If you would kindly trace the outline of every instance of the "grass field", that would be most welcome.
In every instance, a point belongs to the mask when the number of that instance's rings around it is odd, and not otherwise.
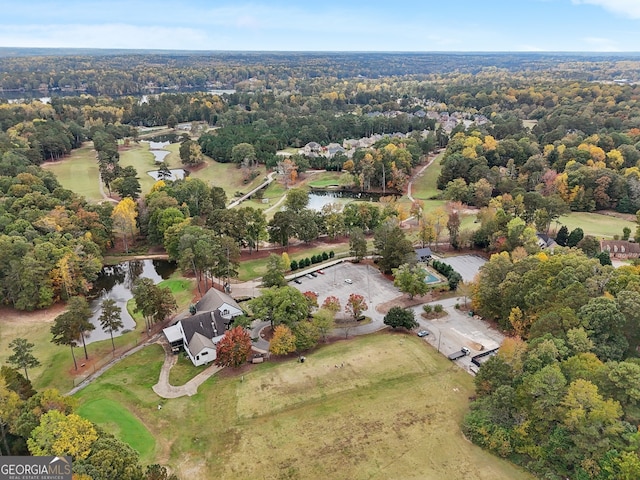
[[[45,167],[53,172],[63,186],[83,196],[88,200],[96,202],[103,199],[99,186],[98,177],[99,173],[94,150],[91,142],[86,142],[81,149],[74,150],[70,156],[59,162],[46,164]],[[222,187],[225,191],[230,201],[236,191],[247,192],[261,183],[266,175],[264,167],[260,167],[260,174],[248,184],[244,184],[242,178],[242,171],[232,164],[223,164],[207,159],[205,166],[192,173],[191,177],[201,179],[209,184]],[[150,151],[148,142],[141,142],[137,144],[132,143],[130,147],[120,149],[120,162],[121,167],[132,166],[136,168],[143,196],[149,192],[155,181],[147,172],[157,169],[153,155]],[[164,160],[170,168],[183,168],[179,156],[179,144],[172,144],[165,148],[171,152]],[[283,189],[279,196],[285,193]]]
[[[150,388],[157,382],[165,353],[160,345],[152,345],[124,360],[108,371],[97,381],[87,387],[76,395],[81,401],[79,413],[112,433],[121,440],[126,442],[141,454],[141,460],[145,463],[154,463],[159,453],[157,446],[157,435],[146,426],[150,421],[150,417],[157,409],[159,398]]]
[[[179,386],[183,385],[193,378],[203,370],[199,367],[195,367],[189,358],[183,353],[177,356],[177,363],[171,368],[169,378],[169,383],[175,386]]]
[[[335,185],[339,185],[339,180],[342,174],[341,172],[322,172],[324,173],[314,174],[311,178],[307,183],[310,187],[324,188],[328,186]]]
[[[85,142],[81,148],[74,150],[70,156],[58,162],[44,164],[43,168],[52,171],[62,185],[66,188],[84,197],[89,201],[101,201],[103,197],[100,191],[98,177],[99,173],[96,155],[91,142]]]
[[[6,308],[0,309],[0,363],[4,364],[12,352],[8,345],[14,338],[25,338],[35,345],[33,353],[40,362],[40,366],[29,370],[29,376],[37,390],[45,388],[56,388],[62,392],[66,392],[73,388],[76,377],[83,377],[92,372],[94,363],[103,364],[112,358],[112,347],[110,339],[86,345],[90,361],[86,361],[82,347],[73,349],[79,366],[85,362],[86,367],[75,371],[70,347],[52,344],[50,329],[56,316],[64,311],[64,306],[58,305],[48,310],[36,312],[20,312]],[[168,286],[174,294],[179,306],[179,312],[187,309],[193,298],[194,281],[175,274],[172,278],[161,282],[159,286]],[[144,332],[144,322],[140,314],[131,313],[137,324],[136,329],[120,336],[114,337],[114,341],[118,354],[136,345],[136,343],[147,338]]]
[[[443,167],[440,163],[443,155],[441,154],[436,157],[428,168],[423,173],[421,176],[415,177],[412,186],[412,196],[417,199],[424,200],[431,200],[437,197],[441,193],[437,188],[437,180]]]
[[[568,215],[560,217],[558,221],[561,226],[565,224],[570,232],[577,227],[582,228],[585,234],[593,235],[598,238],[611,238],[615,235],[623,236],[623,228],[626,226],[630,228],[633,234],[637,226],[636,223],[615,217],[596,213],[580,212],[573,212]],[[551,228],[555,230],[557,226],[555,221]]]
[[[239,275],[238,279],[241,281],[246,281],[261,277],[266,273],[268,258],[264,257],[253,260],[246,260],[241,262],[239,269]],[[337,243],[330,246],[322,246],[310,248],[301,253],[294,253],[288,252],[290,259],[298,261],[302,259],[326,252],[333,250],[335,254],[337,254],[349,251],[349,243]],[[278,255],[282,255],[282,249],[277,249],[279,250],[272,252]]]
[[[516,480],[533,478],[507,462],[492,456],[466,441],[460,432],[459,426],[473,391],[472,378],[415,336],[384,333],[332,344],[307,355],[307,362],[300,364],[294,360],[258,365],[240,375],[216,376],[204,383],[196,396],[160,401],[150,388],[155,382],[162,360],[162,350],[155,345],[127,359],[77,395],[83,406],[100,399],[121,405],[144,425],[156,439],[156,462],[171,464],[180,478],[283,479],[349,478],[356,479],[418,478],[422,479],[465,478],[493,480]],[[159,400],[164,408],[157,410]]]
[[[155,455],[155,439],[142,423],[130,412],[123,408],[121,404],[109,399],[96,399],[85,403],[78,409],[77,413],[86,418],[99,425],[107,431],[127,443],[139,453],[142,461],[145,463],[153,463],[153,459]]]

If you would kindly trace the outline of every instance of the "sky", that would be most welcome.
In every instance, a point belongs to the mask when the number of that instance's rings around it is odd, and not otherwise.
[[[121,49],[270,51],[365,51],[430,52],[453,51],[461,52],[488,51],[640,52],[640,0],[300,0],[192,0],[188,1],[142,0],[110,1],[76,0],[55,1],[39,0],[0,0],[0,47],[98,48]]]

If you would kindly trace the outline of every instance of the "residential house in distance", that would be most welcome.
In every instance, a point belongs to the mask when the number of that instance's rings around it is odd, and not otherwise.
[[[322,147],[319,143],[315,142],[308,142],[299,152],[301,155],[305,155],[311,157],[316,157],[322,155]]]
[[[600,245],[601,251],[608,251],[611,259],[632,259],[640,257],[640,244],[633,242],[621,240],[601,240]]]
[[[196,305],[196,314],[182,319],[175,324],[164,329],[163,332],[173,351],[178,352],[181,346],[196,367],[216,360],[216,345],[224,335],[235,317],[241,315],[243,311],[235,301],[228,295],[213,288],[211,288]]]
[[[539,247],[543,250],[547,249],[548,250],[553,251],[556,246],[558,245],[556,241],[548,235],[540,233],[536,233],[537,241]]]

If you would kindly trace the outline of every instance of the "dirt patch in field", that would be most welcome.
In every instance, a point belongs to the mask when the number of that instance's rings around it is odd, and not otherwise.
[[[56,317],[65,311],[66,307],[63,303],[59,303],[47,309],[27,312],[28,311],[21,311],[8,307],[0,307],[0,322],[7,325],[13,325],[29,323],[52,323]]]
[[[594,212],[604,215],[613,217],[618,218],[629,221],[634,222],[636,221],[636,215],[632,214],[629,214],[618,212],[611,210],[601,210],[603,211]]]

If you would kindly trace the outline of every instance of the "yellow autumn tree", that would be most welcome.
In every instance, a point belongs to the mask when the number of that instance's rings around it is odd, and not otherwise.
[[[136,219],[138,215],[136,204],[130,197],[126,197],[117,204],[112,213],[111,217],[114,223],[114,226],[122,236],[126,252],[128,253],[128,237],[131,236],[132,240],[135,234],[136,223]]]
[[[530,317],[526,316],[519,307],[513,307],[509,315],[509,321],[517,335],[521,338],[525,338],[527,336],[531,323]]]
[[[163,190],[166,186],[166,182],[163,180],[159,180],[155,182],[152,187],[150,193]]]
[[[291,261],[289,255],[286,253],[288,252],[283,252],[282,255],[282,263],[285,269],[285,271],[288,271],[291,267]]]
[[[289,327],[283,324],[277,326],[274,330],[273,336],[269,348],[270,352],[276,355],[286,355],[296,350],[295,341],[295,336]]]
[[[621,152],[616,149],[614,149],[606,153],[607,163],[608,167],[613,169],[617,169],[621,168],[624,164],[624,158]]]
[[[493,151],[497,149],[498,143],[496,139],[492,136],[491,135],[487,135],[484,139],[483,146],[484,150],[487,151]]]
[[[98,435],[92,423],[76,414],[67,415],[57,410],[50,410],[41,417],[39,425],[32,431],[31,436],[27,440],[27,445],[31,454],[35,456],[71,456],[74,461],[87,458],[91,451],[91,446],[97,440]]]

